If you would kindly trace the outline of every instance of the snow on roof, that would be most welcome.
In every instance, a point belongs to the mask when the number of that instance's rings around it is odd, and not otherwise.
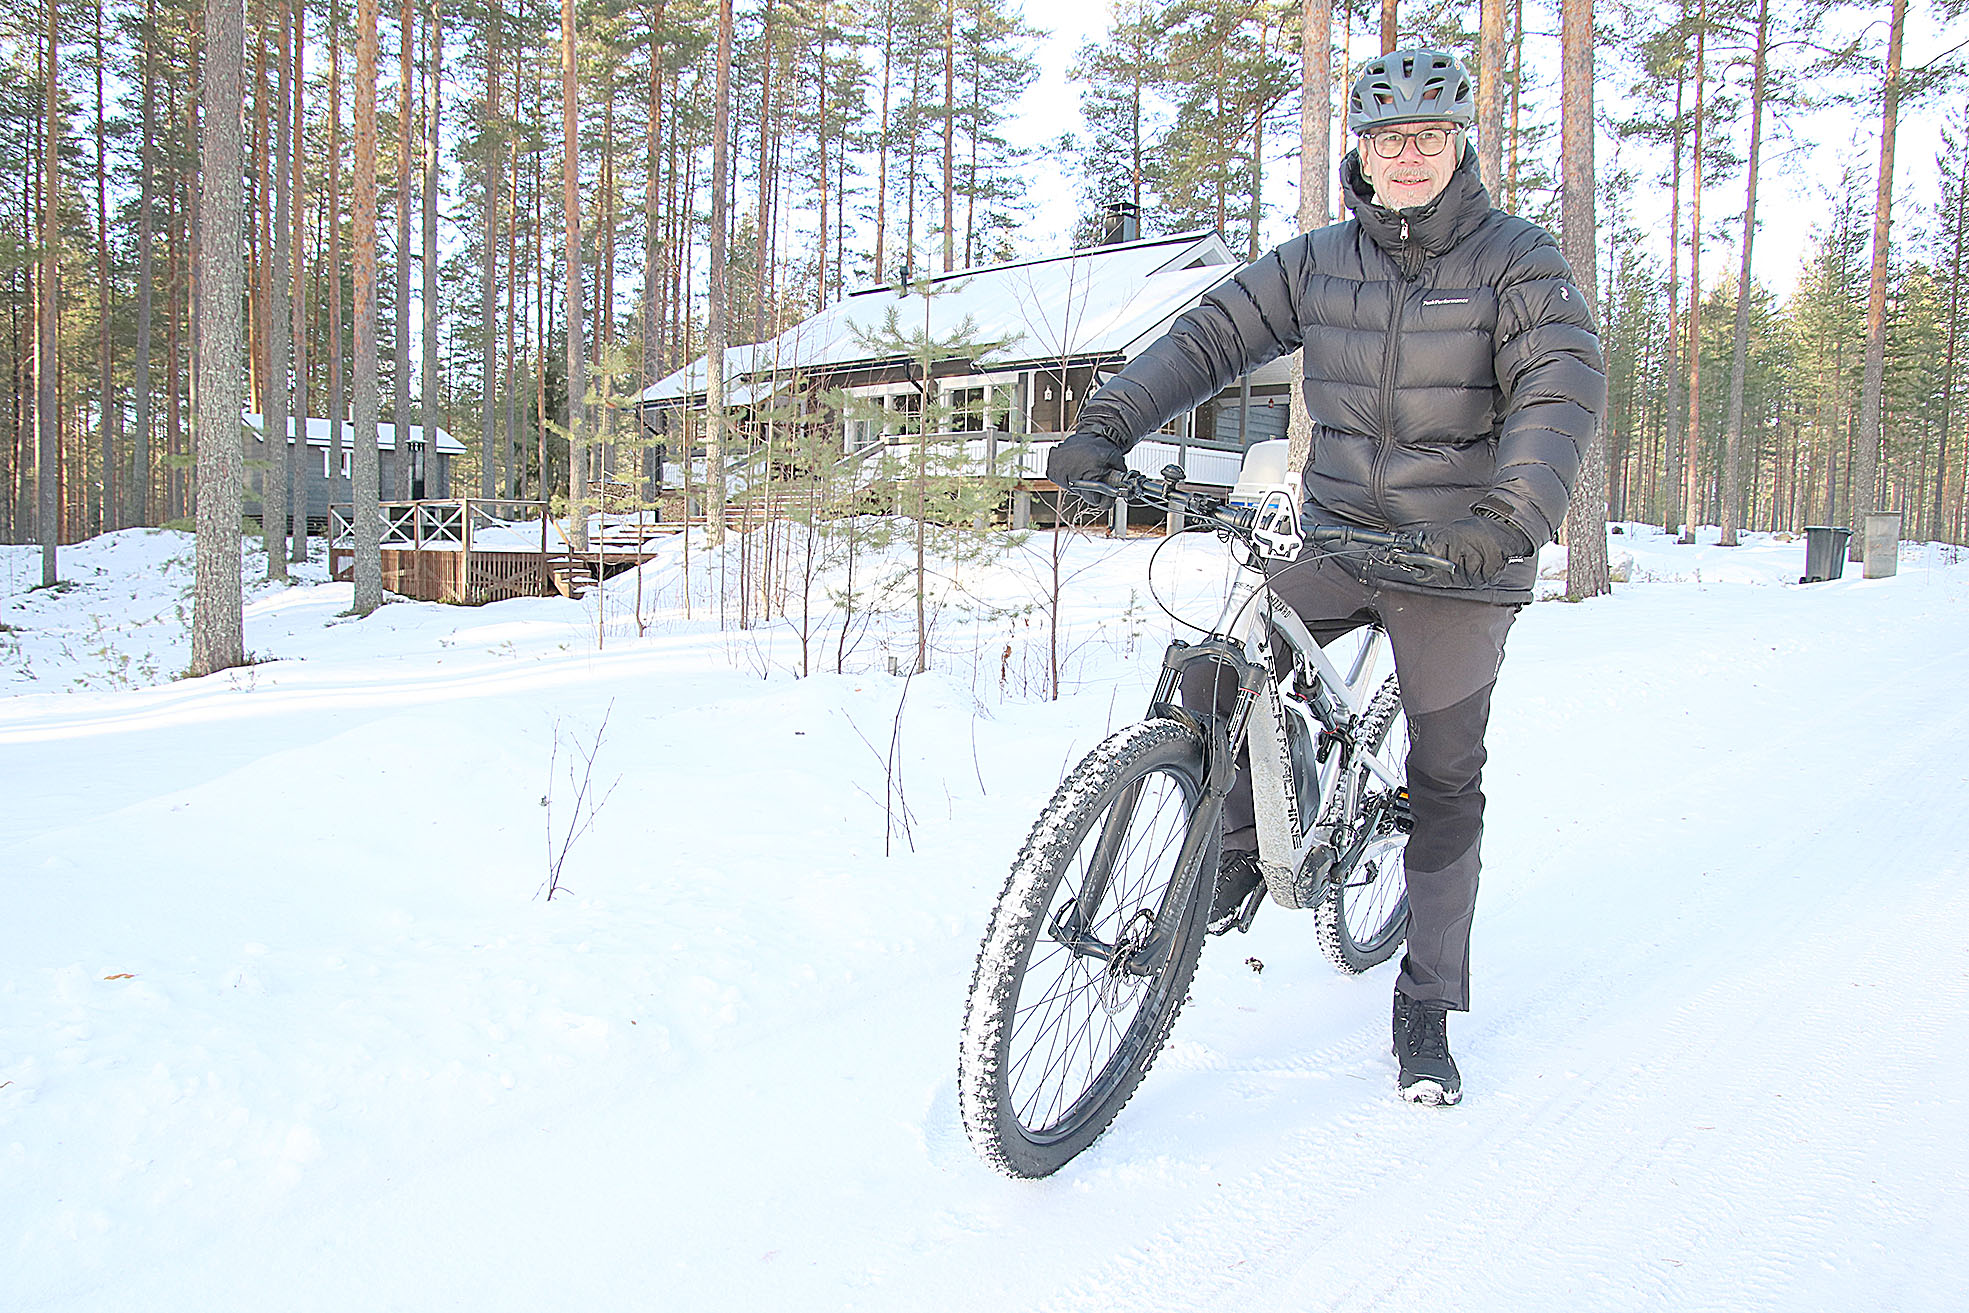
[[[306,420],[306,442],[308,446],[325,447],[331,445],[332,421],[327,418],[311,417]],[[468,448],[442,427],[435,429],[437,451],[448,454],[463,454]],[[378,449],[395,450],[396,425],[386,422],[378,422]],[[264,416],[248,412],[241,417],[245,426],[264,442]],[[425,426],[409,425],[408,440],[413,444],[424,442]],[[354,424],[350,421],[342,421],[344,445],[353,446]],[[295,435],[294,418],[289,416],[287,432],[290,443]]]
[[[892,310],[904,335],[925,332],[934,340],[953,336],[968,316],[978,339],[1010,341],[990,359],[993,370],[1033,363],[1131,356],[1239,265],[1218,233],[1206,231],[1078,250],[1071,253],[934,275],[929,296],[877,286],[852,292],[776,338],[726,349],[725,376],[729,382],[761,381],[793,372],[831,372],[896,360],[899,355],[870,344]],[[701,400],[705,387],[705,357],[648,387],[640,396],[644,405],[671,406]],[[734,392],[731,404],[748,404]]]

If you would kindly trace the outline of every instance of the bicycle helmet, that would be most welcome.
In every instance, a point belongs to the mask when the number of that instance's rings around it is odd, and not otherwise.
[[[1445,121],[1467,129],[1475,122],[1473,83],[1465,66],[1454,56],[1444,51],[1406,48],[1371,59],[1353,85],[1349,101],[1348,127],[1357,134],[1393,125],[1422,121]]]

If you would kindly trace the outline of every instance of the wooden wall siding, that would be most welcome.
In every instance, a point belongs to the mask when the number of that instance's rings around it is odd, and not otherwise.
[[[552,596],[558,593],[547,570],[547,557],[531,552],[382,549],[383,584],[386,591],[417,600],[473,605],[519,597]],[[330,562],[333,579],[344,582],[352,578],[353,548],[331,545]]]
[[[542,554],[519,552],[474,552],[470,554],[464,601],[473,605],[519,597],[557,595],[557,590],[549,574],[547,558]]]

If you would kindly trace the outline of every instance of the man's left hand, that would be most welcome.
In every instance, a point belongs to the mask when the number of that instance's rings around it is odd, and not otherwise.
[[[1526,535],[1512,523],[1480,515],[1472,516],[1430,527],[1421,534],[1424,551],[1451,561],[1464,574],[1476,581],[1487,581],[1499,574],[1512,559],[1531,556],[1534,550]]]

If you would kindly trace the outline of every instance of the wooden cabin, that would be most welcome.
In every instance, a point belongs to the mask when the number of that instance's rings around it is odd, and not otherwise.
[[[395,424],[378,423],[378,495],[386,500],[394,499],[398,489],[398,459],[407,458],[411,464],[411,500],[450,498],[450,468],[452,457],[466,453],[466,447],[443,428],[433,428],[427,438],[425,426],[408,425],[403,453],[399,452]],[[353,501],[352,481],[354,424],[344,420],[339,453],[333,448],[334,426],[330,419],[312,417],[305,420],[304,451],[299,468],[311,530],[322,531],[329,523],[329,506]],[[257,517],[261,512],[261,493],[268,460],[264,417],[248,413],[241,418],[255,449],[249,453],[244,494],[244,514]],[[297,423],[290,417],[287,436],[290,448],[296,440]]]
[[[930,440],[967,444],[981,468],[1012,466],[1018,478],[1009,509],[1016,524],[1033,491],[1052,491],[1043,474],[1047,450],[1068,432],[1085,398],[1240,265],[1217,232],[1202,232],[1116,242],[1070,253],[937,274],[910,291],[876,285],[850,293],[772,340],[731,347],[725,353],[726,406],[736,416],[739,439],[756,439],[777,414],[817,415],[832,428],[834,458],[845,467],[873,466],[875,456],[919,441],[924,402],[932,396],[947,419]],[[1194,483],[1229,487],[1247,445],[1285,435],[1290,359],[1261,368],[1130,452],[1129,465],[1151,475],[1172,463],[1184,466]],[[643,391],[639,409],[645,426],[682,450],[701,433],[706,365],[702,358]],[[919,360],[896,348],[898,332],[935,343],[958,337],[1003,343],[981,359],[937,359],[925,380]]]

